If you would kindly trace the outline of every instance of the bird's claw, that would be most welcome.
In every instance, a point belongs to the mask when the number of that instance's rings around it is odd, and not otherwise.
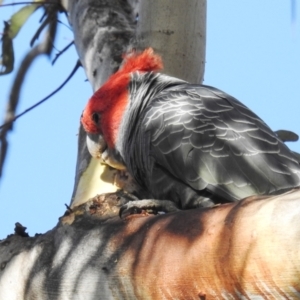
[[[130,215],[136,214],[140,214],[144,212],[148,214],[159,214],[157,213],[162,212],[166,213],[178,211],[180,210],[176,205],[174,202],[167,200],[159,200],[147,199],[145,200],[141,200],[131,201],[127,203],[120,208],[119,214],[120,218],[124,219]]]

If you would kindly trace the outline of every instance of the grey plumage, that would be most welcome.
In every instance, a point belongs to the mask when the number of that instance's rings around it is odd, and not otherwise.
[[[116,148],[120,153],[129,171],[140,185],[148,189],[155,199],[167,199],[172,200],[182,207],[187,208],[198,206],[210,206],[217,203],[236,201],[248,196],[277,193],[300,185],[300,169],[298,161],[289,149],[261,119],[240,102],[231,96],[215,88],[203,85],[196,85],[187,83],[175,78],[160,74],[134,72],[132,76],[130,88],[130,102],[125,112],[119,133]]]

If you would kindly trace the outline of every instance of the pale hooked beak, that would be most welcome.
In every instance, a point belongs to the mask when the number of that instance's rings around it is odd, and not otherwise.
[[[116,169],[123,170],[127,169],[126,168],[121,157],[120,156],[115,150],[116,149],[109,149],[102,135],[97,134],[93,134],[87,133],[86,144],[87,142],[87,147],[91,156],[95,158],[100,160],[100,162],[108,165]]]
[[[99,159],[101,158],[103,152],[106,150],[107,146],[107,145],[102,135],[97,134],[93,134],[87,133],[86,141],[87,145],[87,147],[92,157]]]

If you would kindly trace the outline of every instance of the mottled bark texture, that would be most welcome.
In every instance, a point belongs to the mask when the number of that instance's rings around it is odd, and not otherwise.
[[[300,190],[279,196],[252,198],[233,204],[228,204],[206,209],[197,209],[155,216],[133,215],[122,221],[118,216],[118,209],[124,201],[121,195],[101,196],[79,207],[61,219],[57,227],[43,235],[32,237],[11,236],[0,243],[0,299],[18,300],[23,299],[154,299],[296,299],[300,297],[300,271],[299,267],[300,229]]]
[[[94,91],[100,87],[105,82],[109,76],[117,70],[121,63],[122,59],[122,55],[133,47],[135,38],[136,15],[135,11],[136,1],[112,0],[107,1],[101,0],[88,1],[68,1],[66,5],[69,12],[69,19],[74,32],[75,45],[81,62]],[[113,184],[113,179],[115,175],[115,171],[105,166],[100,166],[98,162],[90,156],[85,143],[86,136],[81,126],[79,131],[77,164],[73,194],[71,200],[71,206],[75,206],[84,202],[97,194],[116,191],[116,187]]]

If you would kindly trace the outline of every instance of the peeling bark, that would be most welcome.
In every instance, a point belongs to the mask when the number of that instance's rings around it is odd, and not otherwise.
[[[133,8],[129,2],[120,0],[112,0],[108,1],[70,1],[68,9],[70,22],[74,31],[75,45],[88,79],[92,85],[94,90],[97,89],[107,80],[108,76],[116,71],[122,61],[122,56],[128,49],[133,42],[135,26],[135,18]]]
[[[33,238],[16,236],[11,236],[0,243],[0,299],[150,299],[295,299],[300,297],[300,259],[299,255],[300,231],[300,189],[279,196],[259,197],[252,197],[234,204],[221,205],[213,208],[196,209],[154,216],[148,216],[143,214],[130,216],[123,220],[118,217],[118,208],[127,200],[120,195],[99,196],[64,216],[56,227],[45,234]]]

